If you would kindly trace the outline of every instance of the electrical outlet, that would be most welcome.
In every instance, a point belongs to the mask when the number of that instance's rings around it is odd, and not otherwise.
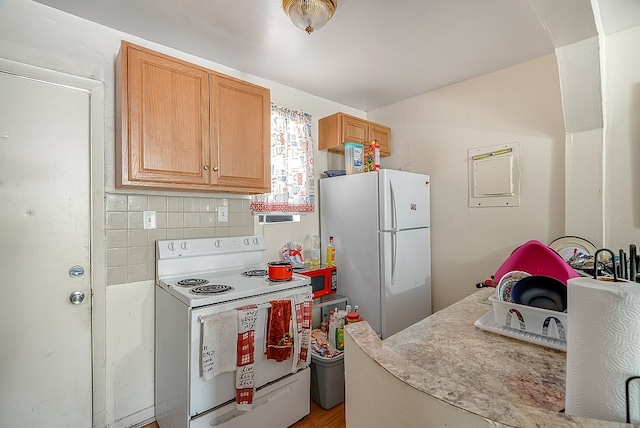
[[[220,223],[224,223],[228,222],[228,207],[226,206],[219,206],[218,209],[218,222]]]
[[[156,212],[154,211],[143,211],[143,225],[144,229],[155,229],[157,228],[156,219]]]

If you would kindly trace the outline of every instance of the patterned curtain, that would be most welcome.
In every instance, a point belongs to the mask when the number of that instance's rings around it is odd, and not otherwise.
[[[311,129],[311,116],[306,113],[279,106],[271,103],[271,193],[252,196],[250,208],[252,212],[271,213],[296,213],[313,212],[315,208],[315,183],[313,173],[313,145]]]

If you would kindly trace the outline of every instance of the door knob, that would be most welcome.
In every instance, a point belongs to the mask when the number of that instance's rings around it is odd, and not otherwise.
[[[69,301],[73,304],[78,305],[82,303],[84,299],[85,295],[82,291],[73,291],[69,296]]]

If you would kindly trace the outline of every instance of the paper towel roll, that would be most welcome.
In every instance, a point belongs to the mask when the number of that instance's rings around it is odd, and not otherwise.
[[[581,277],[568,280],[568,296],[567,319],[569,327],[567,338],[566,393],[565,412],[570,415],[622,422],[626,421],[625,381],[630,377],[640,375],[640,284],[632,282],[617,282]],[[630,391],[631,422],[640,423],[640,395],[636,380]]]

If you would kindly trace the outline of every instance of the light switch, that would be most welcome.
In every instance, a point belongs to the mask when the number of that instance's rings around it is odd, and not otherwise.
[[[218,222],[220,223],[224,223],[228,222],[228,207],[226,206],[219,206],[218,209]]]
[[[157,228],[156,219],[156,212],[154,211],[143,211],[143,225],[144,229],[155,229]]]

